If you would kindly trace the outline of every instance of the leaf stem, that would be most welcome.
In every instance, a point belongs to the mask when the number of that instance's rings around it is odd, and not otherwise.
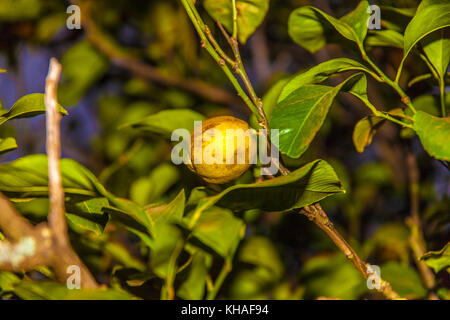
[[[379,75],[382,81],[389,85],[390,86],[396,91],[401,98],[401,100],[404,104],[408,106],[414,114],[416,113],[416,109],[415,108],[411,102],[411,100],[408,95],[407,95],[396,81],[392,81],[372,60],[367,54],[362,46],[360,49],[363,58]]]
[[[214,285],[212,289],[207,295],[207,300],[213,300],[217,296],[218,292],[222,285],[225,279],[232,269],[232,264],[228,257],[226,258],[224,263],[218,276],[214,283]]]

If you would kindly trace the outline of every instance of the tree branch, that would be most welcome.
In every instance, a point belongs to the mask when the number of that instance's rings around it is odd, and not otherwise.
[[[79,266],[82,286],[88,288],[94,288],[98,286],[94,278],[72,249],[68,236],[68,230],[65,216],[64,193],[60,168],[59,161],[61,153],[60,134],[60,122],[61,116],[58,109],[57,94],[57,89],[62,67],[56,59],[52,58],[50,61],[49,71],[46,81],[45,100],[46,110],[46,131],[47,133],[46,146],[48,157],[49,195],[50,205],[50,210],[48,218],[49,226],[53,236],[55,249],[56,253],[53,266],[58,277],[62,281],[66,281],[67,277],[67,268],[71,265]]]

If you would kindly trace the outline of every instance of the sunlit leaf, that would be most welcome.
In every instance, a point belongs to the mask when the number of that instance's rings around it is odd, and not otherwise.
[[[373,116],[367,116],[358,121],[358,122],[355,126],[353,133],[353,142],[356,149],[359,153],[364,152],[365,147],[371,144],[373,137],[378,129],[383,123],[385,119],[381,117]]]
[[[426,55],[429,60],[435,69],[439,77],[439,81],[444,81],[445,76],[447,72],[448,67],[450,60],[450,36],[448,28],[446,29],[442,29],[435,31],[424,38],[421,42]],[[450,20],[448,23],[450,24]]]
[[[260,209],[270,211],[286,211],[306,206],[319,201],[331,195],[343,192],[341,184],[336,174],[331,166],[323,160],[316,160],[296,170],[285,176],[281,176],[260,182],[248,184],[239,184],[228,188],[216,195],[201,199],[197,206],[196,211],[200,212],[214,205],[222,206],[227,208],[239,210]]]
[[[450,2],[446,0],[423,0],[420,4],[415,15],[407,27],[404,34],[404,53],[402,61],[399,68],[400,71],[403,65],[403,64],[413,47],[422,39],[434,31],[450,26],[450,15],[447,13],[450,12]]]
[[[241,43],[245,43],[249,37],[249,36],[253,34],[257,28],[263,21],[269,7],[269,0],[236,0],[237,16],[238,38]],[[232,0],[204,0],[203,5],[210,15],[216,20],[220,21],[231,34],[233,28],[232,11]]]
[[[22,118],[31,117],[45,113],[45,109],[44,94],[40,93],[35,93],[24,96],[16,101],[9,111],[5,113],[0,116],[0,125],[6,121],[18,118]],[[58,105],[61,113],[67,115],[67,111],[60,105]]]
[[[413,126],[419,137],[425,150],[432,156],[441,160],[450,161],[450,117],[442,118],[436,117],[422,111],[418,111],[414,116],[414,124]]]
[[[294,91],[307,84],[318,84],[323,82],[333,75],[344,72],[353,70],[366,72],[372,75],[376,78],[377,77],[369,68],[354,60],[346,58],[337,58],[322,63],[313,67],[306,71],[293,76],[283,88],[278,98],[278,102],[282,101]]]
[[[359,2],[358,6],[351,12],[339,19],[333,17],[314,7],[308,6],[302,7],[295,10],[291,13],[288,23],[288,30],[291,37],[296,43],[313,53],[322,48],[327,42],[327,34],[331,29],[335,29],[340,35],[349,40],[355,42],[358,46],[362,46],[367,33],[367,22],[370,16],[368,10],[369,4],[364,0]]]
[[[2,154],[8,152],[17,148],[17,143],[14,137],[8,137],[4,138],[0,138],[0,154]]]
[[[376,30],[369,33],[365,41],[365,45],[370,46],[393,47],[402,49],[404,42],[403,35],[397,31],[391,30]]]
[[[273,111],[270,121],[270,128],[273,130],[277,128],[278,132],[271,133],[273,137],[278,135],[279,141],[278,148],[282,153],[294,158],[300,157],[306,150],[321,127],[336,96],[344,86],[348,86],[360,80],[362,76],[360,73],[347,79],[337,86],[333,87],[321,85],[307,85],[301,86],[293,91],[285,98],[279,101]]]
[[[421,260],[425,261],[425,263],[433,269],[436,273],[444,269],[445,268],[449,268],[450,266],[450,243],[447,243],[441,250],[437,251],[431,251],[424,254],[420,259]]]

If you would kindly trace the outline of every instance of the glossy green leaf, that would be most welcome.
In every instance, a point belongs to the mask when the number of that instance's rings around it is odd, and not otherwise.
[[[367,33],[367,22],[370,16],[368,10],[369,4],[364,0],[359,2],[358,6],[350,13],[339,19],[333,17],[314,7],[307,6],[296,9],[291,14],[288,21],[288,30],[291,37],[296,43],[313,53],[322,48],[327,42],[326,33],[330,31],[330,26],[336,30],[340,35],[349,40],[355,42],[358,46],[362,47],[365,38]]]
[[[248,184],[239,184],[228,188],[216,195],[199,200],[195,213],[201,214],[202,211],[214,205],[222,206],[234,210],[239,210],[260,209],[268,211],[286,211],[306,206],[319,201],[333,194],[344,192],[338,177],[331,166],[325,160],[317,160],[307,164],[285,176],[281,176],[260,182]]]
[[[191,132],[194,128],[194,121],[202,121],[206,119],[204,116],[199,113],[189,109],[176,109],[172,110],[164,110],[146,117],[136,122],[126,124],[121,126],[121,128],[131,126],[134,128],[155,133],[161,134],[167,137],[170,137],[173,131],[180,128],[186,129]]]
[[[388,47],[393,47],[403,49],[404,40],[402,34],[396,31],[387,29],[389,30],[378,30],[370,31],[365,41],[365,45],[375,47],[375,46]]]
[[[423,298],[427,293],[426,289],[423,286],[419,275],[415,269],[406,264],[401,264],[397,262],[392,261],[380,266],[381,272],[380,277],[389,282],[395,291],[401,296],[408,298]]]
[[[282,101],[294,91],[307,84],[319,84],[326,80],[331,76],[340,73],[354,70],[367,72],[377,79],[378,77],[369,68],[354,60],[346,58],[337,58],[322,63],[313,67],[306,71],[293,76],[283,88],[278,98],[278,102]]]
[[[237,16],[238,38],[239,41],[244,44],[250,36],[254,33],[258,26],[262,23],[269,8],[269,0],[236,0]],[[231,34],[233,29],[232,12],[232,0],[204,0],[203,4],[208,13],[216,20],[220,21]]]
[[[404,34],[404,54],[399,69],[400,72],[405,61],[413,47],[422,39],[431,33],[437,30],[450,26],[450,15],[447,13],[450,12],[450,2],[447,0],[423,0],[420,4],[415,15],[407,27]],[[401,75],[398,72],[397,78]]]
[[[373,116],[367,116],[358,121],[358,122],[355,126],[353,133],[353,142],[357,152],[362,153],[367,146],[371,144],[374,135],[379,127],[383,124],[385,119],[381,117]]]
[[[431,251],[424,254],[420,259],[420,260],[425,261],[426,264],[433,269],[436,273],[446,268],[450,268],[450,243],[447,243],[441,250],[437,251]],[[450,269],[449,269],[449,273],[450,273]]]
[[[445,76],[447,72],[448,67],[450,60],[450,39],[449,32],[448,28],[438,30],[425,37],[421,42],[426,55],[429,61],[430,61],[438,75],[440,81],[444,81]]]
[[[420,139],[425,150],[432,156],[438,159],[446,161],[450,161],[450,117],[444,118],[436,117],[422,111],[418,111],[414,116],[414,123],[413,127]]]
[[[17,143],[14,137],[8,137],[4,138],[0,138],[0,154],[2,154],[8,152],[17,148]]]
[[[336,96],[344,86],[348,86],[361,80],[362,74],[357,74],[347,79],[337,86],[333,87],[321,85],[304,85],[295,90],[277,104],[273,111],[270,121],[270,128],[273,130],[277,128],[278,132],[271,133],[273,137],[278,135],[279,141],[278,148],[282,153],[294,158],[300,157],[306,150],[321,127]]]
[[[9,120],[20,118],[32,117],[38,115],[45,113],[45,109],[44,94],[40,93],[35,93],[24,96],[16,101],[9,111],[5,113],[0,116],[0,125]],[[61,113],[67,115],[67,111],[60,105],[58,105]]]

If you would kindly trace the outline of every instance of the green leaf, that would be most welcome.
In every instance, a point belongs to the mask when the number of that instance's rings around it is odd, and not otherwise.
[[[175,225],[167,223],[159,223],[153,230],[153,235],[150,253],[150,265],[154,273],[159,277],[164,279],[171,274],[176,266],[172,261],[179,253],[179,248],[183,243],[184,239],[180,229]]]
[[[422,111],[418,111],[414,116],[414,122],[413,127],[420,139],[425,150],[432,156],[438,159],[446,161],[450,161],[450,117],[444,118],[435,117]]]
[[[244,236],[245,226],[242,220],[236,218],[230,210],[217,207],[210,207],[202,212],[201,216],[197,220],[193,227],[191,227],[192,236],[224,258],[232,257],[240,240]],[[186,222],[190,221],[188,216]]]
[[[173,110],[164,110],[146,117],[136,122],[124,124],[120,128],[131,126],[134,128],[155,133],[161,134],[167,137],[170,137],[173,131],[180,128],[186,129],[191,132],[194,128],[194,121],[202,121],[206,119],[203,115],[192,110],[188,109],[175,109]]]
[[[289,17],[288,24],[288,30],[289,34],[294,41],[301,46],[312,53],[316,52],[326,44],[327,40],[326,34],[329,33],[330,26],[336,30],[340,35],[349,40],[354,42],[361,48],[367,33],[367,22],[370,16],[368,10],[369,4],[364,0],[359,2],[357,8],[345,16],[339,19],[333,17],[314,7],[308,6],[299,8],[293,11]]]
[[[385,119],[381,117],[373,116],[367,116],[358,121],[358,122],[355,126],[353,133],[353,142],[357,152],[361,153],[364,152],[365,147],[371,144],[374,135],[379,127],[383,124]]]
[[[409,298],[419,298],[423,297],[427,294],[427,290],[423,286],[419,274],[412,268],[406,264],[401,264],[397,262],[389,262],[381,266],[380,265],[381,272],[380,276],[385,280],[390,283],[395,291],[401,296]]]
[[[144,230],[151,232],[151,224],[143,208],[132,202],[124,199],[117,198],[107,191],[94,175],[87,169],[75,161],[70,159],[61,159],[60,165],[64,190],[67,196],[84,196],[90,198],[104,197],[108,199],[115,208],[108,211],[118,219],[131,219],[144,227]],[[48,193],[48,167],[47,156],[42,154],[37,154],[23,157],[9,163],[0,164],[0,191],[11,197],[18,198],[43,197],[47,197]]]
[[[5,113],[0,116],[0,125],[9,120],[17,118],[22,118],[31,117],[45,113],[45,109],[44,94],[40,93],[35,93],[24,96],[15,102],[9,111]],[[67,111],[60,105],[58,105],[59,109],[62,114],[67,115]]]
[[[174,199],[170,203],[162,205],[154,205],[146,206],[145,209],[146,213],[154,224],[157,224],[162,222],[167,223],[177,223],[181,222],[184,213],[185,203],[185,193],[183,188]]]
[[[407,27],[404,34],[404,55],[398,70],[397,79],[399,78],[404,62],[412,49],[421,39],[433,32],[440,29],[450,26],[450,15],[447,13],[450,12],[450,2],[447,0],[423,0],[420,4],[415,15]]]
[[[201,300],[204,296],[207,274],[212,261],[211,256],[201,250],[197,249],[193,254],[192,262],[189,268],[189,273],[187,278],[176,292],[177,296],[183,299],[190,300]]]
[[[269,0],[236,0],[237,17],[238,39],[243,45],[251,35],[254,33],[258,26],[262,23],[269,8]],[[216,20],[220,21],[231,34],[233,29],[232,12],[232,0],[204,0],[203,4],[207,12]]]
[[[333,87],[321,85],[304,85],[295,90],[277,104],[273,111],[270,121],[270,129],[278,129],[278,132],[272,133],[273,138],[278,134],[279,142],[278,147],[281,152],[293,158],[298,158],[304,153],[319,130],[322,125],[331,106],[336,96],[343,87],[358,83],[362,78],[363,74],[358,74],[350,77],[337,86]]]
[[[424,255],[419,259],[423,261],[437,273],[445,268],[449,268],[450,266],[450,243],[449,241],[442,249],[438,251],[431,251],[424,254]],[[450,274],[450,270],[448,270],[449,272]]]
[[[6,153],[12,150],[18,148],[17,143],[14,137],[8,137],[4,138],[0,138],[0,154]]]
[[[8,163],[0,164],[0,191],[4,192],[15,197],[27,198],[34,197],[47,196],[48,192],[48,167],[47,156],[42,154],[37,154],[23,157],[14,161]],[[65,193],[71,195],[78,195],[95,197],[105,195],[106,191],[91,173],[85,168],[74,160],[68,159],[61,159],[60,163],[63,183]]]
[[[354,60],[346,58],[337,58],[322,63],[313,67],[306,71],[293,76],[283,88],[278,98],[278,102],[282,101],[294,91],[303,86],[309,84],[319,84],[326,80],[331,76],[340,73],[353,70],[363,71],[372,75],[373,77],[378,78],[378,76],[365,66]]]
[[[435,70],[439,76],[439,81],[444,81],[444,80],[450,60],[450,39],[448,33],[448,29],[443,29],[443,28],[432,33],[426,37],[421,41],[423,48],[427,57],[435,69]]]
[[[98,236],[102,234],[108,220],[107,214],[105,214],[104,209],[109,206],[109,201],[104,197],[85,199],[77,199],[77,197],[73,197],[70,201],[66,202],[66,216],[68,224],[71,228],[79,233],[83,233],[87,231],[93,232],[94,234]]]
[[[375,47],[373,46],[392,47],[403,49],[404,40],[402,34],[396,31],[392,30],[371,30],[365,41],[365,45]]]
[[[59,101],[64,105],[69,106],[76,104],[93,85],[98,80],[102,77],[107,70],[109,64],[103,55],[101,55],[87,40],[78,42],[73,46],[67,50],[61,60],[62,68],[62,80],[58,90]]]
[[[280,176],[272,179],[250,184],[238,184],[230,187],[221,192],[216,195],[201,199],[198,204],[196,209],[195,214],[201,214],[201,212],[214,205],[222,206],[234,210],[240,210],[259,209],[269,211],[286,211],[306,206],[319,201],[333,194],[344,192],[337,176],[332,167],[325,160],[317,160],[307,164],[285,176]]]

